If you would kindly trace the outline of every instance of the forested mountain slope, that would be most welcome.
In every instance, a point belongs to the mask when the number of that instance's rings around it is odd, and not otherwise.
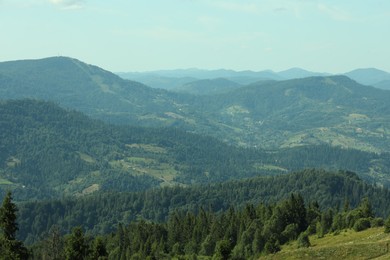
[[[146,126],[176,126],[187,131],[214,136],[231,144],[252,147],[274,148],[324,144],[375,152],[389,151],[390,143],[390,92],[362,85],[344,76],[314,77],[281,81],[264,81],[221,94],[202,97],[169,92],[159,89],[153,89],[139,83],[124,80],[109,72],[70,58],[57,57],[40,60],[8,62],[0,63],[0,93],[3,99],[29,97],[55,101],[63,106],[81,111],[93,117],[116,123],[128,123]]]
[[[176,92],[188,93],[196,95],[211,95],[223,93],[228,92],[232,90],[237,89],[241,87],[241,85],[232,81],[222,78],[218,78],[214,79],[207,79],[195,81],[190,82],[182,85],[182,86],[171,89]]]
[[[246,150],[229,146],[215,139],[186,133],[176,129],[161,129],[114,126],[93,120],[78,112],[65,110],[52,103],[30,100],[4,101],[0,103],[0,189],[4,191],[10,188],[14,190],[16,199],[26,199],[56,197],[67,195],[83,195],[100,190],[131,191],[141,190],[160,185],[172,185],[176,183],[189,184],[199,182],[210,182],[221,181],[233,178],[242,178],[267,173],[267,170],[254,167],[255,162],[260,159],[263,152]]]
[[[307,203],[317,200],[322,210],[332,207],[336,210],[342,208],[347,202],[353,209],[364,197],[368,197],[376,214],[383,217],[389,214],[390,193],[388,189],[373,186],[364,182],[351,172],[328,172],[320,170],[307,170],[290,174],[271,177],[258,177],[250,179],[209,185],[186,187],[168,187],[135,193],[119,193],[97,194],[75,199],[68,199],[40,202],[35,202],[20,204],[19,220],[20,226],[20,238],[31,242],[44,232],[49,230],[53,224],[58,225],[67,233],[73,226],[82,225],[87,232],[97,234],[104,234],[116,229],[118,223],[126,224],[132,221],[143,219],[160,222],[166,221],[169,215],[176,211],[183,211],[198,212],[200,208],[214,212],[225,211],[231,206],[242,209],[246,204],[275,203],[288,197],[293,193],[300,193]]]
[[[108,125],[100,121],[93,120],[78,112],[65,110],[52,103],[30,100],[0,101],[0,191],[13,190],[16,200],[51,198],[72,195],[80,196],[99,191],[136,191],[158,186],[181,185],[216,182],[262,175],[275,175],[310,167],[336,170],[341,169],[355,171],[363,178],[386,186],[390,184],[388,173],[390,168],[389,154],[378,154],[323,145],[292,148],[268,151],[264,150],[239,148],[228,145],[216,139],[188,133],[172,128],[148,128]]]
[[[135,123],[144,115],[143,122],[147,125],[148,117],[153,117],[163,125],[164,118],[170,118],[164,112],[174,112],[178,110],[174,100],[174,96],[169,96],[166,91],[150,88],[140,83],[123,79],[112,73],[95,66],[86,64],[75,59],[63,57],[54,57],[37,60],[27,60],[4,62],[0,63],[0,94],[3,99],[33,98],[54,101],[65,107],[78,110],[92,116],[114,121],[119,117],[119,121]]]
[[[318,77],[276,82],[263,82],[246,87],[221,95],[205,98],[202,111],[220,128],[232,135],[220,135],[236,143],[241,142],[252,146],[259,145],[266,147],[289,147],[324,143],[373,151],[388,150],[390,122],[390,92],[360,85],[344,76],[336,76],[332,77]]]

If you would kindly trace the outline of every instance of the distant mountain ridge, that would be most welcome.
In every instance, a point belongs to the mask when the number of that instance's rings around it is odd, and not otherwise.
[[[179,87],[172,89],[172,91],[179,92],[188,93],[196,95],[213,95],[227,92],[241,87],[243,86],[233,81],[222,78],[218,78],[214,79],[206,79],[194,81],[185,84]]]
[[[177,87],[181,84],[185,84],[189,82],[179,82],[179,79],[186,78],[198,79],[207,79],[224,78],[235,82],[244,85],[253,83],[257,81],[270,80],[283,80],[303,78],[317,76],[331,76],[334,74],[314,72],[298,68],[292,68],[287,70],[276,72],[269,70],[260,71],[258,72],[252,71],[216,70],[202,70],[198,69],[178,70],[168,70],[132,73],[118,73],[118,75],[124,78],[138,81],[155,88],[160,88],[173,89],[157,82],[150,82],[148,78],[169,77],[171,83]],[[344,73],[336,74],[333,75],[345,75],[363,85],[368,85],[383,89],[390,89],[390,73],[373,68],[363,68]]]
[[[390,73],[380,70],[373,68],[369,68],[365,69],[357,69],[347,73],[345,73],[345,75],[358,82],[365,85],[368,85],[380,88],[386,89],[390,89]],[[384,85],[383,82],[387,82]]]
[[[206,184],[263,175],[276,175],[305,168],[341,169],[353,171],[366,180],[380,183],[385,186],[390,186],[390,178],[387,173],[390,168],[390,155],[386,154],[382,155],[321,145],[266,151],[259,149],[244,149],[228,145],[213,138],[191,134],[172,128],[147,128],[107,125],[100,121],[93,120],[78,112],[65,110],[52,103],[33,100],[0,101],[0,198],[8,190],[12,190],[16,200],[57,198],[65,196],[85,196],[91,193],[113,191],[138,191],[158,187],[177,185],[183,186],[202,183]],[[372,173],[370,169],[377,169]]]
[[[345,76],[320,76],[279,81],[271,80],[263,80],[221,93],[199,96],[151,88],[137,82],[125,80],[109,72],[73,59],[62,57],[55,57],[41,60],[0,63],[0,94],[3,99],[30,98],[49,100],[56,102],[65,107],[78,110],[92,117],[115,123],[157,127],[172,126],[195,133],[213,136],[230,144],[248,147],[262,147],[268,149],[323,144],[376,152],[390,151],[390,92],[359,84]]]

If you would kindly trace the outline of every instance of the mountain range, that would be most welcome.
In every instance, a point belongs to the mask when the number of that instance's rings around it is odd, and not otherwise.
[[[194,184],[207,184],[256,176],[277,175],[309,167],[336,170],[340,169],[353,171],[366,180],[386,186],[390,186],[390,178],[387,174],[390,168],[390,154],[378,154],[322,145],[280,149],[270,151],[258,149],[245,149],[228,145],[214,138],[192,134],[170,128],[149,128],[109,125],[103,122],[91,119],[79,112],[66,110],[50,102],[31,100],[10,100],[0,102],[0,194],[4,194],[9,189],[13,190],[15,198],[19,200],[58,198],[65,196],[85,196],[92,193],[114,191],[140,191],[158,187],[173,186],[186,186]]]
[[[194,133],[213,136],[228,143],[241,146],[271,149],[310,145],[325,144],[374,152],[389,152],[390,142],[389,136],[390,122],[390,92],[372,87],[362,85],[345,76],[320,76],[278,81],[273,80],[261,81],[242,86],[235,85],[229,91],[223,91],[219,88],[217,94],[199,95],[173,92],[161,89],[155,89],[134,81],[125,80],[110,72],[74,59],[63,57],[55,57],[39,60],[16,61],[0,63],[0,94],[3,99],[33,98],[54,101],[64,107],[80,111],[92,117],[113,123],[160,127],[175,127]]]
[[[272,80],[285,80],[318,76],[331,76],[331,73],[325,73],[313,72],[299,68],[292,68],[287,70],[278,72],[267,70],[257,72],[253,71],[214,70],[186,69],[188,70],[170,70],[143,72],[128,72],[116,73],[120,76],[126,79],[130,79],[141,82],[154,88],[160,88],[172,90],[177,89],[182,89],[179,87],[198,80],[224,78],[242,85],[246,85],[257,81]],[[362,69],[356,69],[346,73],[334,74],[335,75],[345,75],[359,83],[365,85],[373,86],[382,89],[390,89],[390,73],[385,71],[373,68],[366,68]]]
[[[186,228],[178,228],[179,218],[181,227],[191,225],[194,214],[207,217],[211,234],[218,234],[219,223],[227,223],[228,235],[240,233],[238,241],[248,241],[247,245],[240,242],[234,248],[236,256],[250,255],[241,244],[252,248],[254,238],[263,243],[259,236],[272,237],[268,231],[277,226],[298,208],[305,209],[298,214],[306,220],[308,215],[314,213],[307,230],[323,236],[326,225],[329,232],[357,226],[362,220],[373,226],[384,224],[384,220],[373,216],[385,217],[389,214],[390,160],[390,92],[357,82],[350,77],[359,77],[386,85],[386,78],[366,76],[365,71],[356,71],[350,75],[318,75],[297,68],[278,73],[268,71],[260,75],[249,71],[242,74],[224,70],[218,71],[220,77],[210,77],[211,72],[206,73],[207,78],[197,78],[201,73],[195,70],[181,71],[180,79],[167,70],[163,76],[149,77],[152,82],[164,82],[170,89],[154,88],[132,80],[127,80],[101,68],[67,57],[54,57],[40,60],[25,60],[0,63],[0,198],[10,190],[19,208],[18,220],[20,229],[17,237],[30,244],[35,256],[46,256],[49,240],[43,238],[52,235],[56,229],[61,242],[61,232],[69,233],[76,226],[82,225],[88,237],[103,235],[102,246],[106,246],[113,258],[130,255],[121,245],[122,241],[130,248],[133,242],[123,240],[124,236],[135,238],[130,231],[140,228],[139,235],[154,234],[153,227],[162,227],[166,236],[158,239],[151,245],[145,236],[144,244],[152,247],[165,244],[173,248],[179,247],[171,235],[180,233]],[[298,237],[290,232],[294,227],[287,222],[273,232],[283,239]],[[189,253],[186,241],[182,252],[160,249],[168,258]],[[196,245],[204,248],[210,236],[206,232]],[[72,235],[65,236],[66,245]],[[216,251],[220,249],[220,242],[216,242]],[[254,231],[255,226],[264,231]],[[257,219],[252,216],[266,216]],[[285,202],[275,203],[286,198]]]

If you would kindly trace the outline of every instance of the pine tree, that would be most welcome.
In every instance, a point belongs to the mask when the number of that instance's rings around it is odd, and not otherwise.
[[[17,217],[16,215],[17,209],[16,205],[12,201],[11,192],[8,192],[5,197],[3,201],[2,206],[0,209],[0,226],[1,230],[0,243],[0,255],[5,259],[28,259],[28,251],[24,246],[22,242],[16,239],[16,231],[18,230],[18,226],[16,221]]]
[[[15,240],[16,232],[18,228],[16,221],[16,215],[17,209],[16,205],[12,202],[12,199],[11,192],[8,192],[4,198],[2,206],[0,210],[0,226],[2,230],[4,239],[9,240]]]
[[[306,232],[302,232],[298,237],[297,241],[298,243],[298,248],[306,247],[310,247],[311,246],[309,238],[307,233]]]
[[[83,231],[81,227],[76,227],[74,228],[73,228],[72,232],[68,237],[66,241],[65,251],[65,255],[67,260],[78,260],[83,259],[86,257],[88,248],[86,244]]]
[[[384,233],[390,233],[390,216],[385,220],[384,225],[385,228]]]
[[[106,259],[106,258],[108,255],[105,244],[102,237],[100,236],[98,236],[94,241],[92,252],[92,259],[97,260],[102,259]]]
[[[52,226],[49,232],[48,237],[44,242],[44,250],[45,255],[48,259],[57,260],[63,259],[63,238],[62,238],[59,226]]]

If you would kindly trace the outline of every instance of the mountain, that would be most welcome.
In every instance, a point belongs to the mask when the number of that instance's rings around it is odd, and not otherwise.
[[[146,72],[139,72],[117,73],[120,76],[124,78],[138,81],[155,88],[171,89],[190,82],[198,80],[211,79],[224,78],[242,85],[249,84],[257,81],[270,80],[280,80],[285,79],[273,71],[268,70],[256,72],[252,71],[238,71],[221,69],[219,70],[211,70],[189,69],[182,69],[180,70],[166,70]],[[186,81],[191,78],[193,80]]]
[[[270,70],[266,70],[257,72],[253,71],[215,70],[201,70],[197,69],[175,70],[168,70],[145,72],[138,72],[116,73],[121,77],[141,82],[146,85],[150,86],[154,88],[171,89],[179,87],[182,85],[198,79],[205,79],[224,78],[233,81],[242,85],[246,85],[254,83],[258,81],[277,80],[284,80],[295,79],[318,76],[331,76],[331,73],[322,73],[309,71],[299,68],[290,68],[290,69],[278,72],[274,72]],[[383,89],[390,89],[389,84],[385,81],[390,81],[390,73],[374,68],[369,68],[365,69],[358,69],[342,74],[343,75],[347,76],[361,84],[373,86]]]
[[[180,87],[185,84],[191,82],[198,80],[197,78],[191,77],[175,77],[161,76],[157,74],[149,73],[117,73],[119,76],[125,79],[129,79],[137,81],[142,83],[153,88],[157,88],[169,90],[179,87]]]
[[[380,86],[382,85],[376,85],[384,81],[389,81],[390,79],[390,73],[380,70],[373,68],[367,68],[365,69],[357,69],[344,74],[345,75],[358,82],[365,85],[376,86],[374,85]]]
[[[187,93],[197,95],[211,95],[218,94],[226,92],[228,92],[231,90],[236,89],[241,87],[241,85],[233,81],[228,80],[223,78],[219,78],[215,79],[207,79],[190,82],[182,85],[182,86],[172,89],[173,91]]]
[[[215,131],[214,135],[228,140],[234,143],[240,143],[251,146],[274,147],[287,147],[326,143],[346,147],[375,151],[387,151],[388,133],[390,119],[388,115],[390,111],[390,92],[358,84],[344,76],[331,76],[329,77],[313,77],[283,81],[263,82],[244,87],[228,93],[210,97],[205,97],[201,106],[203,108],[202,112],[221,130]],[[229,134],[220,135],[221,131],[229,132]]]
[[[276,73],[270,70],[259,71],[257,72],[248,70],[244,71],[238,71],[222,69],[214,70],[205,70],[193,68],[191,69],[165,70],[147,72],[139,73],[119,73],[119,75],[123,75],[127,78],[141,75],[157,75],[167,77],[176,77],[174,78],[190,77],[200,79],[226,78],[235,77],[246,77],[255,78],[272,79],[274,80],[279,79],[283,79]]]
[[[117,73],[120,77],[137,81],[154,88],[160,88],[169,90],[181,87],[181,86],[196,80],[210,80],[219,78],[223,78],[237,83],[243,85],[251,84],[258,81],[277,80],[283,80],[309,77],[316,76],[329,76],[329,73],[321,73],[308,71],[300,68],[292,68],[287,70],[278,72],[274,72],[270,70],[259,71],[257,72],[248,70],[244,71],[224,70],[225,69],[215,70],[185,69],[179,70],[167,70],[144,72],[125,72]]]
[[[33,100],[0,101],[0,197],[8,190],[12,190],[17,201],[36,199],[58,198],[65,196],[85,196],[89,194],[111,191],[137,191],[164,186],[207,184],[229,180],[246,178],[262,175],[277,175],[306,168],[320,168],[332,170],[340,169],[354,171],[365,180],[385,186],[390,186],[390,178],[388,174],[390,167],[390,154],[377,154],[323,145],[300,147],[268,151],[257,149],[245,149],[228,145],[216,139],[188,133],[172,128],[150,128],[110,125],[89,118],[79,112],[66,110],[52,103]]]
[[[278,75],[282,77],[284,79],[290,79],[303,78],[317,76],[328,76],[331,74],[327,73],[320,73],[308,71],[300,68],[292,68],[287,70],[279,72],[278,71]]]
[[[0,193],[4,194],[6,190],[11,189],[18,200],[53,198],[65,196],[80,196],[99,191],[134,191],[168,185],[188,185],[194,183],[206,183],[253,176],[267,173],[266,169],[254,168],[263,156],[261,151],[251,151],[229,146],[215,139],[187,133],[174,129],[162,129],[114,126],[93,120],[78,112],[65,110],[52,103],[30,100],[16,100],[14,101],[1,101],[0,109]]]
[[[174,103],[173,96],[168,95],[166,91],[153,89],[140,83],[123,79],[116,75],[95,66],[89,65],[72,58],[62,57],[54,57],[38,60],[25,60],[0,63],[0,96],[4,99],[33,98],[54,101],[65,107],[75,109],[96,117],[114,121],[122,121],[125,117],[127,122],[136,123],[143,114],[145,123],[150,116],[154,120],[161,118],[160,123],[164,121],[169,125],[169,116],[165,115],[166,111],[173,112],[178,111],[178,105]]]
[[[373,84],[372,86],[376,87],[377,88],[388,90],[390,90],[390,80],[384,80]]]
[[[154,89],[137,82],[125,80],[107,71],[70,58],[56,57],[41,60],[21,61],[0,63],[0,94],[3,99],[27,97],[54,101],[65,107],[81,111],[92,117],[115,123],[157,127],[172,126],[194,133],[216,137],[230,144],[248,147],[260,147],[270,149],[311,145],[326,144],[375,152],[390,151],[390,115],[390,92],[362,85],[344,76],[313,77],[280,81],[262,81],[221,94],[198,96],[182,93],[175,93],[159,89]],[[218,72],[226,76],[229,71]],[[241,72],[252,76],[254,72]]]

